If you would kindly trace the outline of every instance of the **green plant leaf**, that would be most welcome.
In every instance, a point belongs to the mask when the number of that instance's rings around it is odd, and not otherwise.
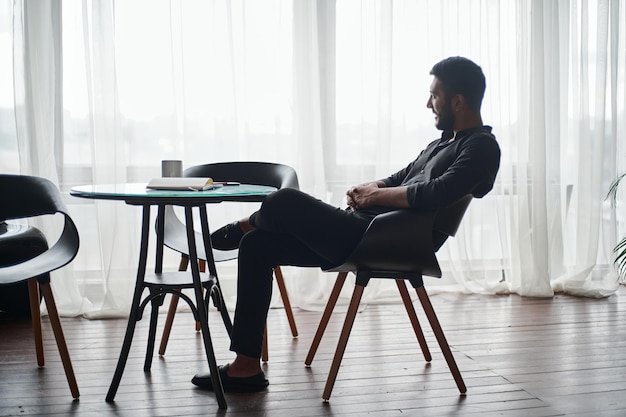
[[[610,199],[611,201],[612,206],[615,207],[617,197],[617,193],[621,180],[626,176],[626,172],[625,172],[621,174],[611,183],[609,190],[605,199]]]
[[[615,254],[614,264],[619,275],[622,277],[626,276],[626,236],[621,241],[617,243],[612,252]]]
[[[626,236],[613,248],[613,253],[615,256],[614,261],[614,265],[621,280],[626,280]],[[622,172],[611,184],[605,200],[610,199],[612,208],[616,208],[617,194],[621,181],[626,177],[626,172]]]

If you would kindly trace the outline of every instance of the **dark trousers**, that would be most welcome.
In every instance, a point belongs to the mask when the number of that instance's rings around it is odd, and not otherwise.
[[[367,228],[369,221],[354,214],[327,204],[305,193],[291,189],[282,189],[266,197],[259,210],[250,216],[250,223],[256,228],[244,236],[240,244],[238,262],[237,300],[231,338],[231,350],[237,353],[260,359],[264,330],[272,294],[273,268],[280,265],[327,268],[341,263],[355,247]]]

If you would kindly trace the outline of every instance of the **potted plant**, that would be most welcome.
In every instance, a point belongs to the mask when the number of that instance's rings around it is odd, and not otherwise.
[[[614,262],[615,266],[621,282],[626,282],[626,236],[624,236],[616,245],[613,249],[613,253],[615,257]],[[626,171],[617,177],[610,186],[607,197],[611,199],[611,203],[615,205],[617,196],[617,192],[621,181],[626,175]]]

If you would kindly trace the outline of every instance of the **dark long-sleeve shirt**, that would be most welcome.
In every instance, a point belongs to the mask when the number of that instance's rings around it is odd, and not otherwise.
[[[382,180],[387,187],[407,186],[407,195],[410,207],[418,210],[429,211],[437,210],[446,207],[468,193],[480,199],[493,188],[500,161],[500,148],[489,126],[482,126],[458,132],[455,138],[453,132],[443,132],[442,137],[430,143],[413,162],[401,170]],[[373,207],[357,213],[368,217],[394,209],[386,207]]]

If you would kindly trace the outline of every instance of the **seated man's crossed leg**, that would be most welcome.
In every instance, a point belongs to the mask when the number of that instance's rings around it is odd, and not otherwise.
[[[272,294],[273,268],[279,265],[311,267],[329,267],[343,261],[357,244],[367,228],[369,221],[350,212],[327,204],[305,193],[292,189],[282,189],[266,197],[259,210],[246,219],[228,225],[212,234],[216,248],[220,247],[225,229],[229,229],[228,238],[232,241],[234,236],[240,235],[238,262],[237,299],[234,318],[230,349],[237,354],[233,362],[220,368],[220,374],[225,390],[232,392],[251,392],[264,389],[268,383],[260,365],[263,338]],[[196,385],[208,389],[212,387],[209,373],[195,376],[192,382]]]

